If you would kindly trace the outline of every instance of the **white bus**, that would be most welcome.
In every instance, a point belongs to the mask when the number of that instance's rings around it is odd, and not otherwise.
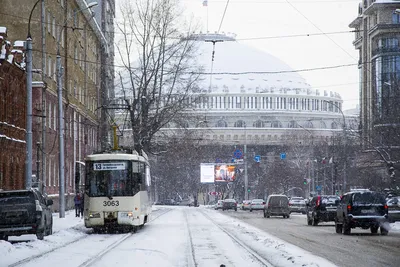
[[[144,152],[140,155],[135,151],[130,153],[117,150],[87,156],[85,160],[85,181],[84,204],[84,220],[86,228],[93,228],[94,232],[100,232],[104,231],[111,232],[118,229],[136,232],[137,228],[142,226],[150,220],[151,212],[151,203],[149,197],[150,175],[150,168],[147,156]]]

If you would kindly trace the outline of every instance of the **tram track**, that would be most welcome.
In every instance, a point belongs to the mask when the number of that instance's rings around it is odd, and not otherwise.
[[[78,242],[83,241],[96,234],[93,233],[92,230],[87,230],[91,232],[87,234],[75,239],[53,248],[49,250],[36,255],[31,256],[8,265],[8,267],[15,267],[22,266],[29,263],[29,262],[34,261],[49,255],[50,254],[55,252],[60,251],[74,245]],[[99,261],[102,257],[111,251],[120,244],[130,237],[135,234],[131,232],[125,234],[120,238],[113,242],[96,254],[90,259],[77,266],[82,267],[86,267],[91,266],[95,263]],[[171,211],[171,209],[166,209],[161,212],[155,216],[151,218],[150,222],[154,221],[163,215]],[[103,235],[106,239],[106,240],[111,238],[115,235]]]
[[[186,211],[184,211],[184,216],[187,228],[188,236],[188,242],[190,246],[190,248],[187,259],[188,261],[188,266],[193,267],[197,267],[198,265],[196,261],[194,249],[193,239],[191,230],[190,229],[188,217]]]
[[[260,255],[254,250],[248,246],[243,242],[227,230],[221,226],[214,220],[208,215],[202,211],[200,211],[201,214],[209,220],[217,227],[228,236],[240,247],[247,251],[251,257],[262,265],[268,267],[273,267],[275,266],[262,256]]]

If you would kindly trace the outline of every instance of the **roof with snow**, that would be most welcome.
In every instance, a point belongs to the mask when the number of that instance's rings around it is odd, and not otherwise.
[[[200,55],[197,62],[204,67],[204,72],[213,74],[203,75],[201,78],[201,88],[209,88],[211,83],[211,93],[219,93],[223,92],[228,93],[278,93],[284,90],[286,93],[316,95],[316,91],[312,89],[305,79],[284,62],[271,54],[259,50],[236,41],[234,34],[198,34],[191,36],[199,42],[199,47]],[[215,43],[214,61],[212,63],[213,43]],[[331,96],[341,97],[337,93],[331,92]]]

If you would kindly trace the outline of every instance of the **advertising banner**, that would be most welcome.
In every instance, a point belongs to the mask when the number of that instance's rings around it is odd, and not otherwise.
[[[215,168],[215,182],[232,182],[235,180],[236,176],[236,166],[234,165],[222,164],[220,165],[216,165]]]
[[[212,163],[203,163],[200,165],[200,169],[201,183],[214,183],[214,164]]]

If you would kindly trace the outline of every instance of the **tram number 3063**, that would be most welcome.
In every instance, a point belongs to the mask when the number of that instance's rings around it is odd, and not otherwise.
[[[119,206],[119,202],[118,200],[116,201],[103,201],[103,206]]]

